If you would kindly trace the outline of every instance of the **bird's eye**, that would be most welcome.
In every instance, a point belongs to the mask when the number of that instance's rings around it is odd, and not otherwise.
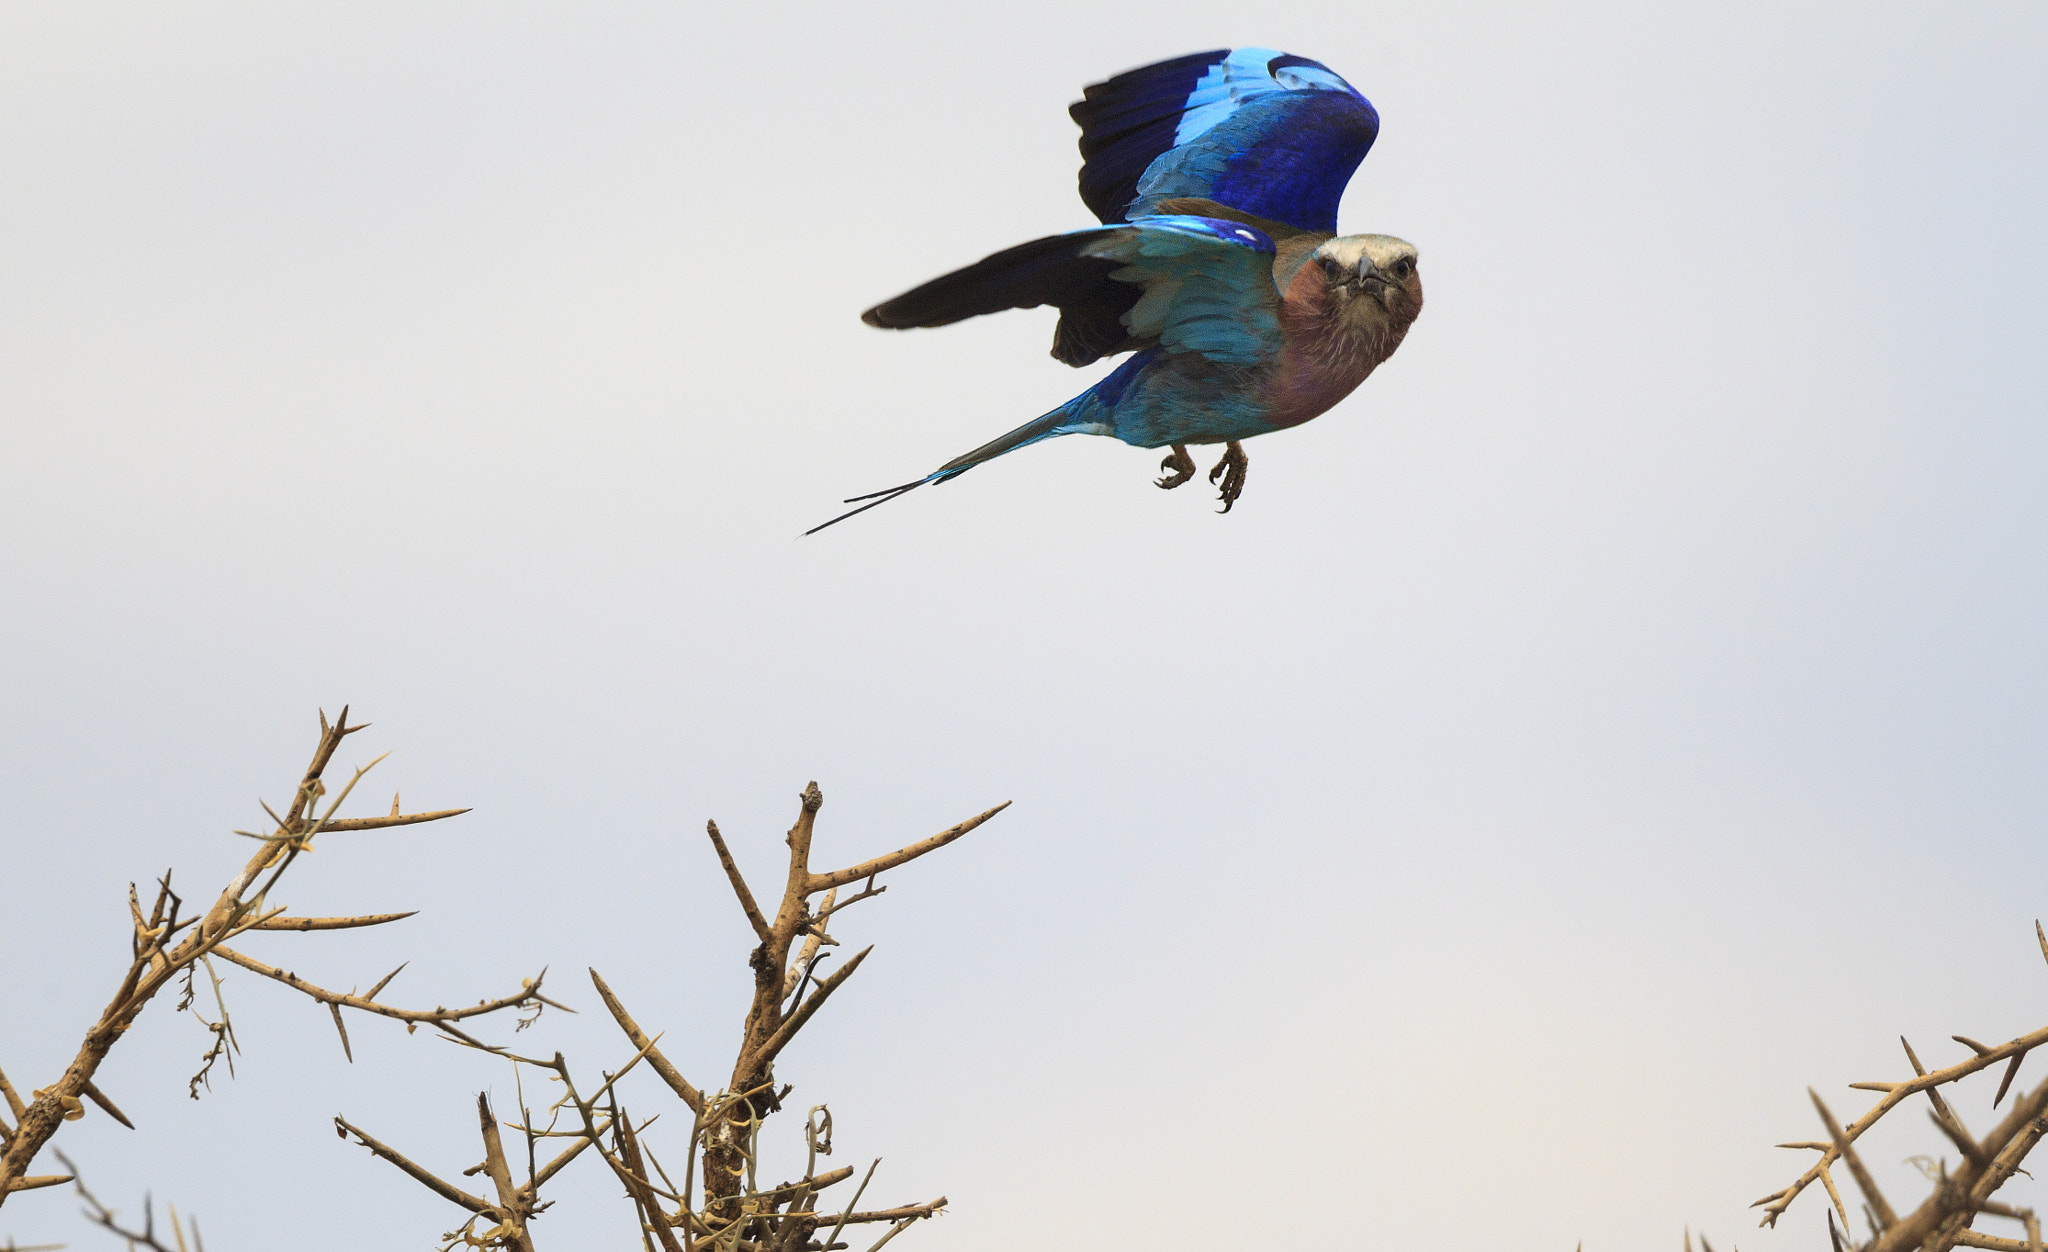
[[[1414,272],[1415,264],[1411,258],[1402,258],[1392,267],[1394,272],[1399,278],[1404,280]]]

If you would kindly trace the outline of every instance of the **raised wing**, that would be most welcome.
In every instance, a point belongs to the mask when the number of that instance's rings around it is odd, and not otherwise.
[[[894,329],[940,326],[1004,309],[1053,304],[1062,311],[1052,355],[1073,366],[1085,365],[1105,356],[1157,346],[1171,353],[1195,352],[1220,362],[1255,364],[1278,352],[1281,338],[1272,268],[1276,245],[1265,233],[1232,221],[1166,214],[1126,224],[1084,229],[1015,246],[876,306],[862,315],[868,325]]]
[[[1069,113],[1082,130],[1080,193],[1087,206],[1106,224],[1151,214],[1160,201],[1183,197],[1210,199],[1254,216],[1312,231],[1335,233],[1337,209],[1344,187],[1376,138],[1379,122],[1372,105],[1343,79],[1318,62],[1259,47],[1201,53],[1129,71],[1087,88]]]

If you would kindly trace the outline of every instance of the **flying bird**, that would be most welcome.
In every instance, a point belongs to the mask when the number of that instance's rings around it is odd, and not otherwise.
[[[1337,207],[1346,184],[1378,136],[1378,114],[1364,96],[1323,64],[1261,47],[1194,54],[1129,71],[1086,88],[1069,113],[1081,129],[1079,195],[1103,225],[1024,242],[868,309],[864,322],[888,329],[935,327],[1002,310],[1053,304],[1060,312],[1050,354],[1075,368],[1125,352],[1133,355],[1100,381],[1060,407],[901,486],[846,500],[861,506],[806,533],[813,533],[928,483],[943,483],[984,462],[1053,436],[1094,433],[1146,448],[1171,448],[1156,486],[1175,489],[1197,473],[1187,445],[1224,443],[1225,455],[1209,473],[1227,513],[1242,493],[1248,461],[1241,441],[1308,421],[1340,402],[1397,349],[1423,304],[1415,247],[1380,233],[1336,236]]]

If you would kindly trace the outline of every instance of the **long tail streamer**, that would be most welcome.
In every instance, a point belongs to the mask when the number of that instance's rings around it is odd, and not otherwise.
[[[931,478],[923,478],[894,488],[845,499],[843,503],[857,503],[861,501],[870,501],[857,508],[842,514],[805,532],[806,536],[810,535],[892,500],[928,482]]]

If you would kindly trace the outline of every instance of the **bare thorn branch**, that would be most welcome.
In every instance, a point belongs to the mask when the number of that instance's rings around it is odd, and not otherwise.
[[[6,1189],[10,1192],[44,1188],[68,1183],[74,1180],[72,1175],[46,1175],[42,1176],[27,1176],[8,1181]]]
[[[706,821],[706,832],[713,844],[721,864],[756,936],[765,943],[772,939],[772,932],[743,876],[722,837],[715,821]]]
[[[746,1065],[749,1070],[765,1067],[774,1059],[831,994],[851,976],[872,950],[871,945],[857,954],[843,966],[820,982],[818,988],[759,1048],[749,1055]]]
[[[347,917],[269,917],[246,928],[247,930],[308,931],[338,930],[381,925],[415,916],[417,911]]]
[[[411,814],[332,820],[324,822],[321,827],[323,833],[373,830],[438,821],[471,812],[469,808],[455,809]]]
[[[1008,807],[1011,802],[1007,801],[983,813],[926,839],[893,852],[843,870],[810,874],[805,891],[806,895],[865,879],[908,862],[946,845],[972,831]]]
[[[1887,1228],[1897,1223],[1897,1217],[1879,1190],[1834,1116],[1818,1093],[1809,1089],[1809,1094],[1833,1141],[1838,1155],[1848,1167],[1870,1206],[1881,1228]]]
[[[341,1117],[334,1118],[338,1135],[345,1140],[352,1135],[375,1155],[388,1161],[440,1196],[472,1212],[482,1214],[488,1212],[492,1206],[482,1198],[470,1194],[441,1179],[402,1154],[356,1128]]]
[[[457,1009],[439,1007],[429,1010],[408,1010],[385,1005],[365,997],[331,991],[308,982],[292,974],[223,946],[214,948],[214,954],[242,967],[284,984],[321,1003],[336,1004],[407,1022],[442,1025],[535,1002],[540,979],[535,979],[515,994]]]
[[[702,1115],[703,1099],[701,1092],[686,1080],[654,1045],[654,1041],[647,1036],[599,974],[592,968],[588,972],[603,1001],[628,1039],[646,1054],[650,1065],[695,1114]]]
[[[522,1252],[534,1252],[524,1229],[529,1209],[512,1180],[498,1125],[491,1111],[487,1095],[479,1093],[477,1100],[482,1136],[486,1150],[486,1167],[499,1201],[500,1229],[504,1231],[500,1238]]]

